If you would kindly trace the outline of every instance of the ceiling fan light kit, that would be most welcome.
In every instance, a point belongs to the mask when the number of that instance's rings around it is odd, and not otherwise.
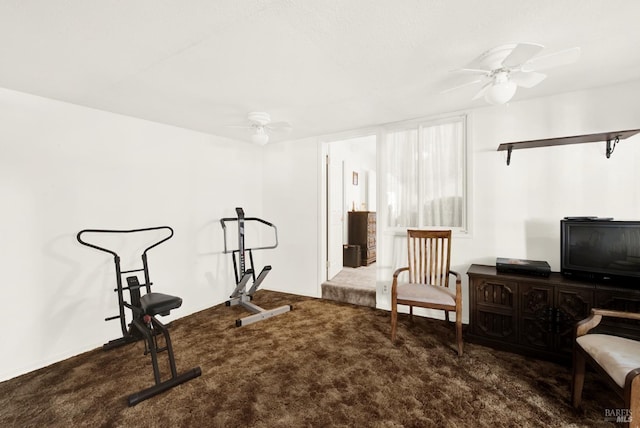
[[[489,104],[496,105],[504,104],[511,100],[515,94],[517,88],[517,84],[509,78],[508,72],[500,71],[496,75],[492,84],[487,89],[484,96],[485,99]]]
[[[257,127],[256,129],[256,133],[252,134],[251,136],[251,140],[254,144],[261,145],[265,145],[269,141],[269,137],[267,133],[265,132],[263,127]]]

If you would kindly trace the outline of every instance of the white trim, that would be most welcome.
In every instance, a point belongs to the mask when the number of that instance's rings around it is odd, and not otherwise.
[[[320,259],[318,273],[320,280],[318,286],[318,295],[321,296],[321,284],[329,279],[327,276],[327,235],[328,231],[327,224],[328,219],[327,212],[327,184],[326,180],[327,172],[327,165],[325,160],[329,153],[329,144],[335,142],[346,141],[361,138],[372,137],[376,137],[376,153],[379,147],[378,143],[380,139],[381,131],[381,127],[370,127],[361,129],[342,132],[323,136],[318,138],[318,159],[320,163],[318,186],[318,192],[320,212],[318,218],[318,234]],[[378,183],[376,183],[376,200],[380,196]],[[379,165],[379,156],[376,155],[376,169]]]
[[[320,212],[318,216],[318,236],[319,256],[318,271],[317,296],[322,297],[322,291],[321,286],[323,282],[327,281],[327,271],[326,267],[327,257],[326,237],[327,233],[327,217],[326,213],[327,209],[326,196],[327,187],[326,182],[327,167],[325,159],[328,154],[328,143],[318,139],[317,144],[318,159],[320,163],[318,185],[318,193]]]

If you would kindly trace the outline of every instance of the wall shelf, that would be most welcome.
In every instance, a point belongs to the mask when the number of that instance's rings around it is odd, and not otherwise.
[[[498,146],[498,151],[507,151],[507,165],[510,165],[511,155],[512,150],[565,145],[607,141],[606,154],[607,159],[613,152],[617,143],[621,140],[632,136],[640,132],[640,128],[634,130],[618,131],[592,134],[535,140],[517,142],[503,143]]]

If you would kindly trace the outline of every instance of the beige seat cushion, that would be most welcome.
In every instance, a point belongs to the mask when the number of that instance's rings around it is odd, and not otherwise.
[[[626,375],[632,370],[640,367],[640,342],[633,340],[615,336],[599,334],[588,334],[577,338],[576,341],[609,375],[621,388],[624,387],[625,379]]]
[[[447,305],[455,305],[455,293],[444,287],[422,284],[399,284],[397,288],[397,298],[400,300],[407,300],[421,302],[433,303]]]

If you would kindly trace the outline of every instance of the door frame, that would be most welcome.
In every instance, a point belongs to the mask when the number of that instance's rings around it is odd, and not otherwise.
[[[375,137],[376,141],[376,171],[379,167],[379,158],[377,154],[380,147],[380,142],[381,132],[379,127],[374,128],[368,128],[326,136],[319,140],[318,148],[319,174],[318,187],[319,210],[318,217],[319,221],[318,236],[319,247],[318,256],[318,277],[320,280],[318,286],[318,296],[321,296],[321,285],[328,280],[327,275],[328,247],[327,243],[328,239],[328,217],[327,212],[328,208],[327,199],[328,195],[327,180],[327,167],[326,158],[329,153],[329,143],[343,141],[367,137]],[[379,183],[380,177],[376,172],[376,185],[377,193],[376,198],[378,204],[380,201],[380,187]]]

